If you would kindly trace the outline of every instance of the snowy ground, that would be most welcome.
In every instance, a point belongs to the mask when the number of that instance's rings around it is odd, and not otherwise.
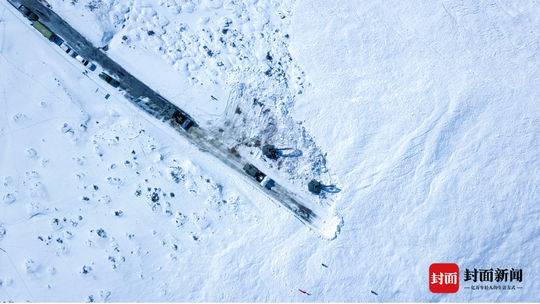
[[[419,1],[415,4],[399,1],[239,1],[49,0],[54,9],[97,45],[109,45],[109,54],[131,72],[194,116],[205,128],[214,129],[249,158],[302,188],[313,176],[338,185],[343,192],[322,200],[342,216],[345,224],[335,241],[323,240],[220,164],[131,106],[121,96],[45,40],[4,1],[0,6],[0,84],[2,105],[0,133],[0,300],[111,301],[223,300],[250,301],[448,301],[539,300],[540,168],[538,161],[540,125],[539,4],[533,1]],[[430,294],[427,285],[427,269],[433,262],[456,262],[462,267],[518,267],[524,270],[524,289],[517,291],[462,291],[448,295]],[[296,147],[305,151],[302,158],[273,163],[259,156],[256,141]]]

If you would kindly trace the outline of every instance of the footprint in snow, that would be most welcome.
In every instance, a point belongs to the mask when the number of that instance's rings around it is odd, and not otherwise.
[[[0,241],[2,241],[2,239],[6,236],[7,232],[7,231],[3,224],[1,222],[0,225]]]
[[[5,195],[4,194],[3,201],[6,204],[12,204],[16,201],[16,197],[15,194],[11,193],[9,193]]]

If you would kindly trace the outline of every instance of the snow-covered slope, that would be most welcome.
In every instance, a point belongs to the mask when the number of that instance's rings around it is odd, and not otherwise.
[[[200,120],[205,127],[218,130],[247,157],[301,188],[312,177],[336,183],[343,191],[320,201],[343,216],[344,226],[335,241],[322,240],[221,164],[132,107],[122,97],[42,37],[4,1],[0,5],[0,85],[2,104],[0,133],[0,300],[65,301],[198,301],[448,301],[539,300],[539,198],[540,71],[538,67],[540,8],[536,2],[421,1],[413,4],[401,1],[166,1],[49,1],[53,8],[96,44],[109,44],[109,54],[129,70]],[[523,290],[511,291],[475,291],[462,289],[458,294],[439,295],[428,292],[427,269],[433,262],[457,262],[462,268],[516,267],[524,270]],[[262,157],[252,142],[258,140],[302,148],[304,156],[277,164]]]
[[[533,1],[515,1],[511,3],[476,1],[419,1],[414,4],[404,1],[369,2],[355,1],[299,1],[296,7],[291,40],[292,53],[305,71],[311,86],[297,103],[295,113],[328,156],[328,162],[344,191],[337,207],[346,223],[338,240],[330,245],[329,253],[343,264],[343,276],[368,281],[384,291],[382,298],[386,300],[436,299],[441,300],[538,300],[540,197],[539,135],[540,131],[540,91],[539,46],[540,5]],[[457,295],[440,296],[428,295],[426,270],[433,262],[454,262],[468,268],[522,267],[527,274],[525,289],[517,292],[463,292]],[[343,291],[337,299],[355,300],[357,295]],[[344,267],[353,260],[362,262],[360,269]]]

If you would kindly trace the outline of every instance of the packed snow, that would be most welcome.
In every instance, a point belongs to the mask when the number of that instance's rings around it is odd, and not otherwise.
[[[26,19],[5,1],[0,3],[0,85],[2,105],[0,130],[0,301],[539,301],[540,243],[539,171],[540,97],[540,5],[534,1],[403,1],[159,0],[48,0],[55,11],[130,72],[194,117],[202,127],[214,132],[246,158],[298,190],[306,192],[308,181],[314,178],[339,187],[342,192],[320,196],[319,203],[343,217],[343,225],[335,240],[321,238],[219,161],[197,149],[171,129],[130,105],[120,92],[112,88],[35,31]],[[428,288],[428,265],[438,262],[455,262],[464,268],[511,267],[524,269],[522,290],[475,291],[464,289],[455,294],[432,294]],[[260,154],[261,142],[298,149],[303,155],[274,161]]]

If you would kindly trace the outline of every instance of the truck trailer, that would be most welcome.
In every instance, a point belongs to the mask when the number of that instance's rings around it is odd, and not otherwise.
[[[59,37],[53,33],[53,32],[40,22],[38,21],[34,21],[32,24],[33,27],[37,30],[46,38],[56,43],[59,41]]]

